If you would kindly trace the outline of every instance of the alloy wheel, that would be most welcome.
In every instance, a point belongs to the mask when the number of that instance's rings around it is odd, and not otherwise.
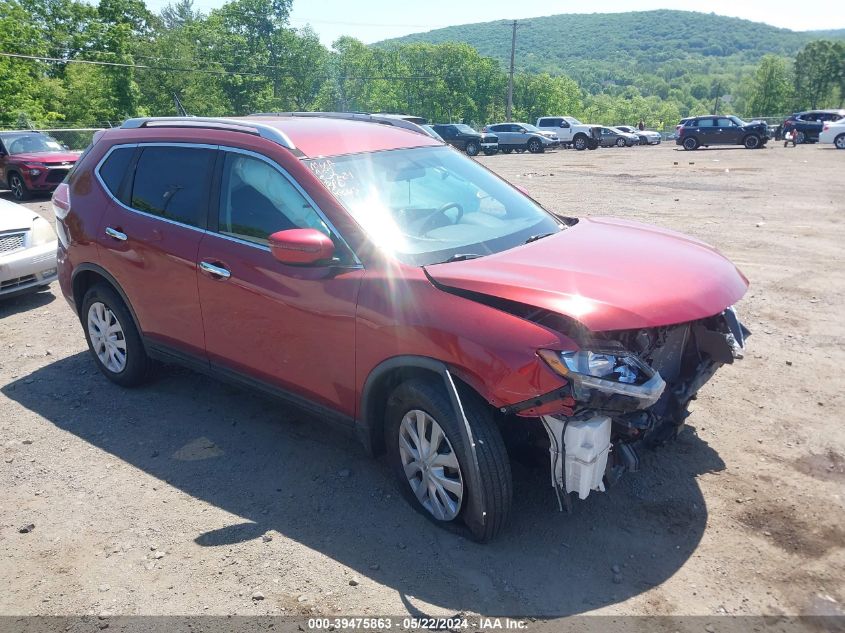
[[[125,369],[127,360],[126,341],[123,329],[114,312],[102,302],[93,302],[89,308],[87,318],[88,331],[93,351],[106,369],[114,373],[119,373]]]
[[[24,196],[23,195],[23,189],[24,185],[22,179],[17,174],[13,174],[10,178],[10,183],[9,183],[13,196],[17,200],[22,200]]]
[[[399,428],[399,452],[407,481],[420,504],[438,520],[449,521],[457,517],[461,509],[464,491],[462,475],[458,459],[452,446],[443,430],[433,417],[421,410],[414,409],[407,412],[402,419]]]
[[[836,148],[845,150],[845,134],[841,134],[835,138],[834,143]]]

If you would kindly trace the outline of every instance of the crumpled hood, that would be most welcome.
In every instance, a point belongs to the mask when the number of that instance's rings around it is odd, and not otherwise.
[[[426,270],[434,281],[444,286],[484,294],[549,310],[575,319],[593,331],[621,330],[675,324],[715,315],[739,300],[746,292],[748,281],[730,261],[713,248],[698,240],[670,230],[612,218],[583,218],[575,225],[557,234],[510,250],[476,259],[428,266]]]
[[[54,151],[50,152],[32,152],[15,154],[10,157],[17,162],[61,163],[66,162],[72,164],[76,162],[80,156],[80,152],[70,151]]]

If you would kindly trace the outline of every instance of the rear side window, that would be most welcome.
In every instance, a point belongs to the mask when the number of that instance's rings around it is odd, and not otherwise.
[[[135,151],[135,147],[127,147],[113,150],[99,168],[99,175],[108,190],[115,198],[119,198],[120,187],[133,155]]]
[[[163,146],[144,148],[137,164],[131,197],[131,206],[140,211],[178,222],[199,227],[205,226],[207,204],[212,170],[216,152],[210,149],[185,147]]]

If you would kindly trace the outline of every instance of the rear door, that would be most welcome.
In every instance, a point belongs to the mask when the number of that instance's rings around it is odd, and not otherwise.
[[[205,347],[197,284],[196,258],[205,227],[211,179],[217,154],[216,146],[185,144],[144,144],[113,147],[97,167],[96,174],[113,201],[104,214],[98,237],[101,264],[118,282],[130,300],[144,335],[151,341],[192,357],[205,358]]]
[[[711,117],[703,117],[694,122],[698,139],[700,144],[705,145],[718,144],[720,141],[720,137],[716,125],[715,119]]]
[[[500,124],[488,128],[499,138],[499,146],[512,149],[520,144],[516,139],[517,135],[515,132],[516,126],[512,124]]]

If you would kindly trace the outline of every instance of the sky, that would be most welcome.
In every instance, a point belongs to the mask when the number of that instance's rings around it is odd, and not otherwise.
[[[351,35],[367,43],[447,26],[505,19],[519,19],[569,13],[618,12],[660,9],[672,9],[704,12],[747,19],[793,30],[813,30],[845,28],[845,2],[812,3],[814,10],[805,10],[794,0],[671,0],[607,0],[591,6],[583,0],[450,0],[428,0],[421,2],[410,0],[294,0],[290,24],[298,28],[310,24],[327,47],[341,35]],[[194,0],[196,8],[206,12],[223,4],[225,0]],[[157,13],[170,0],[146,0],[148,7]]]

